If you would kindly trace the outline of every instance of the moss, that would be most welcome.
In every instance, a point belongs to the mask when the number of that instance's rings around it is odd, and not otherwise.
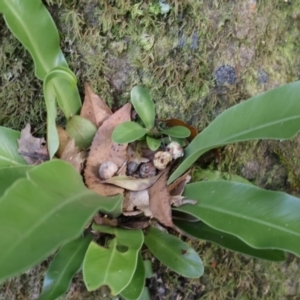
[[[150,89],[156,103],[157,114],[161,118],[174,117],[182,119],[202,129],[225,109],[249,97],[278,85],[298,79],[300,62],[298,51],[300,42],[298,36],[300,25],[300,3],[294,0],[290,6],[284,1],[227,1],[223,0],[205,1],[168,1],[172,9],[166,16],[158,12],[154,1],[45,0],[61,34],[61,46],[71,67],[79,80],[79,89],[83,94],[83,85],[87,80],[94,90],[114,108],[128,101],[130,88],[136,84],[143,84]],[[156,276],[150,283],[159,298],[169,299],[177,293],[185,299],[194,299],[201,295],[202,299],[287,299],[300,293],[297,289],[298,260],[291,256],[287,262],[282,264],[272,264],[250,259],[241,255],[231,253],[205,242],[193,242],[203,259],[207,270],[200,280],[186,280],[167,269],[154,260]],[[3,19],[0,19],[1,50],[0,55],[0,125],[21,129],[28,121],[40,135],[45,131],[46,113],[42,93],[41,82],[34,78],[34,67],[28,54],[5,27]],[[216,167],[221,171],[241,175],[260,186],[299,194],[299,156],[297,152],[300,137],[288,142],[253,142],[227,146],[222,151],[222,162]],[[11,281],[2,286],[0,299],[33,299],[33,291],[40,286],[44,268],[36,268],[33,272]],[[67,299],[98,299],[101,292],[103,299],[109,298],[107,290],[88,294],[82,285],[82,280],[79,275],[71,287]],[[225,65],[232,66],[237,80],[221,85],[215,85],[216,70]],[[164,293],[159,294],[155,287],[166,289]],[[37,286],[32,281],[40,282]]]

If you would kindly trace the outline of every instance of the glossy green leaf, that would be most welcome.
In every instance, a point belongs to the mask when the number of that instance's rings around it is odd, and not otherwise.
[[[187,244],[182,241],[178,238],[170,234],[164,232],[151,226],[145,235],[145,243],[148,248],[157,259],[174,271],[183,276],[190,278],[199,278],[203,273],[204,268],[201,260],[197,253]]]
[[[115,128],[112,134],[112,140],[116,143],[123,144],[132,142],[137,140],[143,137],[148,131],[148,130],[137,123],[135,122],[129,121],[121,124]]]
[[[50,98],[54,97],[64,114],[67,120],[74,116],[80,112],[81,104],[81,100],[77,88],[77,79],[73,72],[69,68],[63,67],[55,67],[48,72],[44,80],[44,95],[46,102]]]
[[[232,235],[222,232],[216,230],[210,227],[201,221],[197,222],[190,222],[179,220],[174,220],[174,224],[186,233],[198,239],[206,240],[217,244],[223,247],[233,251],[238,252],[255,257],[262,259],[274,261],[281,261],[285,260],[285,254],[283,251],[275,250],[254,249],[236,237]]]
[[[2,196],[6,190],[8,188],[18,180],[18,179],[26,177],[27,173],[33,166],[28,166],[30,165],[24,166],[26,165],[22,166],[15,166],[3,168],[0,168],[0,197],[2,197]]]
[[[132,279],[128,286],[119,294],[125,299],[128,300],[134,300],[139,299],[143,291],[145,282],[145,270],[143,258],[142,259],[141,253],[139,253],[138,258],[136,269]]]
[[[76,84],[76,78],[72,72],[68,68],[57,67],[49,72],[45,78],[43,86],[43,90],[44,94],[47,111],[47,145],[50,159],[53,158],[59,147],[59,138],[56,126],[57,108],[57,102],[68,120],[73,115],[75,116],[69,122],[75,123],[73,119],[76,117],[81,118],[75,115],[79,112],[81,106],[81,102]],[[82,136],[79,136],[79,141],[81,142],[88,138],[90,133],[91,127],[95,131],[93,123],[85,125],[84,129],[86,130]]]
[[[4,18],[8,27],[30,53],[34,61],[35,67],[35,72],[37,77],[44,81],[51,78],[52,83],[56,100],[63,111],[67,119],[72,115],[77,114],[81,107],[81,100],[76,85],[77,81],[75,76],[68,67],[67,63],[59,46],[59,35],[51,16],[43,4],[40,0],[27,0],[26,2],[19,0],[14,1],[6,0],[0,1],[0,12],[4,13]],[[47,94],[44,95],[47,99]]]
[[[108,248],[100,246],[94,242],[91,243],[87,251],[83,264],[83,275],[85,284],[88,290],[91,291],[96,289],[103,285],[108,285],[110,288],[113,295],[117,295],[121,292],[128,286],[132,279],[136,269],[139,252],[142,246],[144,238],[143,232],[140,230],[130,230],[94,225],[93,224],[93,229],[97,231],[114,235],[114,238],[109,241]]]
[[[149,290],[147,287],[144,287],[143,291],[142,292],[142,293],[138,299],[139,300],[151,300],[151,298]]]
[[[42,261],[62,245],[78,237],[82,232],[88,222],[98,210],[109,213],[119,210],[122,203],[122,196],[104,197],[98,195],[86,188],[81,177],[71,165],[63,161],[53,160],[34,167],[27,173],[27,177],[19,179],[10,187],[0,199],[0,238],[1,244],[0,267],[0,282],[7,278],[14,276]]]
[[[154,103],[151,97],[148,89],[140,86],[136,86],[132,88],[131,93],[131,103],[147,129],[151,129],[154,127],[155,117],[155,110]]]
[[[43,85],[43,89],[45,97],[45,101],[47,112],[47,146],[50,160],[51,159],[52,159],[57,151],[59,147],[59,138],[56,126],[57,108],[56,101],[56,97],[55,90],[51,87],[50,89],[46,80]]]
[[[155,151],[159,148],[161,144],[161,140],[159,139],[157,139],[147,136],[146,139],[147,144],[150,150]]]
[[[66,293],[71,283],[73,276],[78,272],[81,267],[86,251],[92,239],[92,235],[88,235],[85,237],[80,237],[62,246],[57,253],[51,262],[46,274],[43,285],[41,294],[38,300],[51,300],[56,299],[60,296]]]
[[[97,130],[96,126],[88,120],[80,116],[76,115],[75,114],[68,122],[66,126],[66,130],[68,134],[71,138],[74,138],[76,146],[77,146],[81,149],[86,149],[90,146],[95,135]]]
[[[260,249],[276,249],[291,252],[300,256],[300,220],[299,216],[300,206],[300,199],[281,192],[267,191],[251,185],[227,181],[208,181],[188,184],[185,189],[184,196],[190,199],[198,200],[198,203],[194,205],[187,204],[176,209],[176,210],[188,213],[198,218],[214,229],[233,235],[237,237],[252,247]]]
[[[4,127],[0,127],[0,142],[1,140],[0,147],[0,168],[5,167],[23,165],[27,165],[26,161],[23,158],[18,152],[18,142],[17,142],[20,137],[20,132]]]
[[[59,35],[51,16],[43,4],[41,0],[28,0],[24,1],[20,0],[13,1],[7,0],[2,0],[0,3],[0,12],[4,14],[4,18],[8,27],[30,53],[34,61],[36,76],[44,81],[44,92],[47,110],[47,141],[50,158],[53,157],[58,148],[59,142],[55,126],[56,112],[56,100],[63,111],[67,119],[72,115],[78,114],[82,105],[76,84],[76,78],[69,68],[59,45]]]
[[[36,76],[43,81],[49,71],[58,66],[68,67],[59,45],[59,35],[51,16],[43,4],[41,0],[13,0],[0,0],[0,12],[4,14],[4,18],[8,27],[23,45],[30,53],[35,63],[35,70]]]
[[[161,139],[162,143],[163,144],[167,145],[171,142],[176,142],[183,147],[186,147],[188,144],[187,140],[185,139],[176,138],[167,136]]]
[[[185,149],[185,153],[184,160],[170,177],[168,183],[172,182],[186,171],[201,155],[209,150],[220,146],[238,142],[256,139],[275,139],[279,140],[292,138],[300,129],[300,103],[299,99],[300,85],[300,81],[287,84],[252,98],[228,109],[221,114],[190,143]]]
[[[144,260],[145,276],[148,279],[152,277],[153,275],[152,263],[151,260]]]
[[[185,138],[189,137],[191,133],[189,129],[187,127],[181,126],[175,126],[168,128],[162,131],[161,132],[166,135],[168,135],[172,137],[179,138]]]

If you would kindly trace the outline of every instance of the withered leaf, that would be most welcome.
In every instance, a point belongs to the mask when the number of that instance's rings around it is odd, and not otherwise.
[[[171,200],[170,204],[176,207],[178,207],[184,204],[193,204],[197,203],[197,201],[188,199],[185,199],[182,195],[182,194],[187,183],[191,180],[191,176],[189,175],[189,171],[188,171],[176,180],[171,184],[168,187],[169,192],[171,196]]]
[[[136,216],[142,214],[142,211],[137,210],[135,211],[129,211],[123,212],[123,215],[126,216]]]
[[[170,169],[169,165],[164,171],[162,175],[156,182],[156,183],[151,186],[148,191],[149,193],[150,207],[153,217],[157,219],[160,223],[168,227],[174,227],[172,220],[171,201],[172,196],[170,194],[168,189],[167,182],[168,174]]]
[[[87,156],[86,151],[79,151],[79,149],[75,144],[75,140],[73,139],[71,139],[66,145],[62,153],[60,158],[68,162],[73,165],[74,168],[80,173],[81,173],[83,165],[84,160],[86,157]]]
[[[179,207],[185,204],[191,204],[193,205],[197,203],[197,201],[196,200],[186,199],[185,198],[185,197],[178,195],[176,196],[172,196],[171,201],[171,205],[175,207]]]
[[[134,209],[136,209],[139,211],[138,213],[143,212],[145,216],[151,217],[152,216],[152,212],[150,210],[149,195],[148,190],[141,190],[143,191],[131,192],[133,191],[128,191],[125,196],[123,207],[123,214],[126,215],[133,215],[127,213],[133,212],[137,213]]]
[[[36,138],[31,135],[31,128],[30,124],[27,124],[23,130],[21,131],[21,135],[19,140],[18,138],[18,144],[19,146],[18,151],[23,157],[28,164],[39,164],[45,161],[49,160],[49,156],[48,151],[46,144],[46,140],[43,138]]]
[[[153,185],[159,178],[162,174],[162,172],[161,172],[157,175],[152,177],[146,178],[137,178],[129,176],[115,176],[101,182],[112,184],[119,187],[132,191],[141,191],[146,189]]]
[[[93,123],[97,128],[107,119],[112,115],[112,112],[105,102],[97,95],[93,92],[89,85],[86,82],[85,87],[85,96],[82,108],[80,113],[80,117],[81,116],[87,119]]]
[[[132,143],[128,146],[128,150],[127,150],[129,158],[129,162],[134,162],[138,165],[141,163],[145,163],[149,161],[149,158],[143,157],[141,153],[141,150],[140,143]]]
[[[99,214],[93,217],[95,218],[93,218],[94,222],[98,225],[103,225],[115,227],[118,225],[118,220],[116,219],[111,219],[106,216],[102,216]]]
[[[65,148],[71,139],[68,134],[62,126],[57,125],[56,128],[58,133],[59,139],[59,147],[56,153],[56,156],[60,158]]]
[[[136,220],[120,223],[119,226],[123,228],[130,229],[144,229],[150,226],[149,219],[143,219],[141,220]]]
[[[122,144],[122,145],[114,143],[111,138],[112,133],[115,127],[126,121],[130,121],[131,104],[127,103],[107,119],[103,123],[99,128],[93,140],[88,158],[87,159],[87,164],[84,173],[85,182],[90,189],[101,195],[106,196],[117,195],[115,194],[123,193],[124,189],[118,187],[102,183],[99,177],[98,172],[99,166],[106,161],[110,161],[116,164],[120,168],[124,165],[127,160],[127,144]],[[123,168],[124,172],[126,168]]]
[[[171,195],[173,196],[182,195],[183,192],[186,184],[190,181],[191,177],[189,174],[189,171],[188,171],[180,177],[176,179],[173,183],[168,186],[168,189]]]

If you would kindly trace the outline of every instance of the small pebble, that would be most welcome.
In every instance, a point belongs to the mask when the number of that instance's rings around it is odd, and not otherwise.
[[[153,163],[149,162],[147,163],[145,163],[141,164],[139,171],[139,174],[141,178],[147,178],[152,177],[156,175],[156,169]]]
[[[137,169],[138,168],[138,164],[137,163],[132,161],[133,162],[129,162],[127,166],[127,173],[128,175],[132,175]]]
[[[172,157],[175,160],[184,155],[183,147],[178,143],[176,142],[171,142],[171,143],[167,145],[166,150]]]
[[[118,168],[116,164],[110,161],[108,161],[103,163],[102,163],[99,168],[99,175],[102,180],[106,180],[114,176],[118,170]]]
[[[159,170],[163,170],[167,167],[168,163],[172,161],[172,157],[170,153],[166,152],[159,151],[155,154],[153,162],[155,167]]]

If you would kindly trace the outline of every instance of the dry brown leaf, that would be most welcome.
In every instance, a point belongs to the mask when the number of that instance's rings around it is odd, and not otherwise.
[[[81,116],[91,121],[97,128],[107,119],[112,115],[112,111],[111,110],[107,105],[99,96],[95,94],[87,83],[85,85],[85,96],[82,108],[80,113],[80,117]]]
[[[123,214],[128,216],[129,215],[133,215],[130,213],[134,212],[136,214],[140,214],[138,213],[143,212],[145,216],[150,217],[152,216],[152,213],[150,209],[149,196],[148,190],[141,190],[143,191],[133,192],[131,191],[127,192],[124,200],[123,209]]]
[[[31,128],[30,124],[27,124],[23,130],[21,131],[21,135],[19,140],[18,138],[18,144],[19,146],[18,151],[23,157],[28,164],[39,164],[45,161],[49,160],[49,156],[47,146],[46,147],[46,142],[44,138],[36,138],[31,135]]]
[[[57,157],[59,157],[60,158],[65,148],[71,139],[66,131],[60,126],[58,125],[56,126],[59,138],[59,147],[56,153]]]
[[[170,166],[164,170],[163,175],[148,189],[149,195],[150,205],[150,209],[154,218],[156,218],[159,222],[168,227],[174,227],[172,220],[171,201],[171,196],[168,189],[167,182],[168,175],[170,168]]]
[[[142,214],[142,211],[137,210],[135,211],[123,212],[123,215],[127,217],[132,216],[136,216]]]
[[[153,160],[154,156],[157,151],[154,151],[150,150],[148,145],[145,141],[141,141],[137,143],[137,147],[139,152],[142,158],[143,157],[147,159],[152,160]]]
[[[139,144],[137,143],[133,144],[132,142],[132,144],[128,146],[128,150],[127,150],[129,158],[129,162],[135,162],[138,166],[141,163],[145,163],[149,161],[149,159],[144,157],[142,157]]]
[[[150,226],[149,218],[143,219],[134,218],[136,219],[132,220],[131,220],[124,222],[118,224],[120,227],[128,229],[144,229]]]
[[[96,214],[98,215],[95,215],[93,219],[96,224],[98,225],[102,225],[116,227],[118,224],[118,220],[116,219],[111,219],[106,216],[101,216],[100,214]]]
[[[171,201],[171,205],[175,207],[179,207],[185,204],[191,204],[193,205],[197,203],[197,201],[196,200],[186,199],[185,198],[185,197],[178,195],[176,196],[172,196]]]
[[[186,199],[181,195],[184,191],[186,184],[191,180],[191,176],[189,175],[189,171],[188,171],[168,186],[168,189],[171,196],[171,205],[175,206],[176,207],[182,206],[184,204],[193,204],[197,203],[197,201],[188,199]]]
[[[168,189],[171,195],[173,196],[182,195],[183,192],[186,184],[190,181],[191,177],[189,174],[189,171],[188,171],[180,177],[176,179],[173,183],[168,186]]]
[[[81,173],[83,165],[83,163],[86,157],[87,156],[85,151],[82,151],[80,152],[78,147],[75,144],[75,140],[73,139],[71,139],[66,145],[60,157],[63,160],[68,162],[73,165],[74,168],[80,173]]]
[[[101,182],[111,184],[132,191],[141,191],[146,189],[153,185],[159,178],[162,174],[162,172],[161,172],[157,175],[152,177],[146,178],[137,178],[129,176],[117,176],[111,177],[111,178]]]
[[[111,138],[112,133],[115,127],[122,123],[130,120],[131,108],[131,104],[127,103],[106,120],[103,123],[99,128],[94,138],[87,161],[87,165],[84,172],[85,182],[90,189],[101,195],[106,196],[117,195],[115,194],[123,193],[124,189],[114,186],[102,183],[99,177],[98,172],[99,167],[103,162],[110,161],[116,164],[120,169],[127,162],[127,144],[122,144],[122,145],[114,143]],[[123,168],[125,173],[126,168]]]

